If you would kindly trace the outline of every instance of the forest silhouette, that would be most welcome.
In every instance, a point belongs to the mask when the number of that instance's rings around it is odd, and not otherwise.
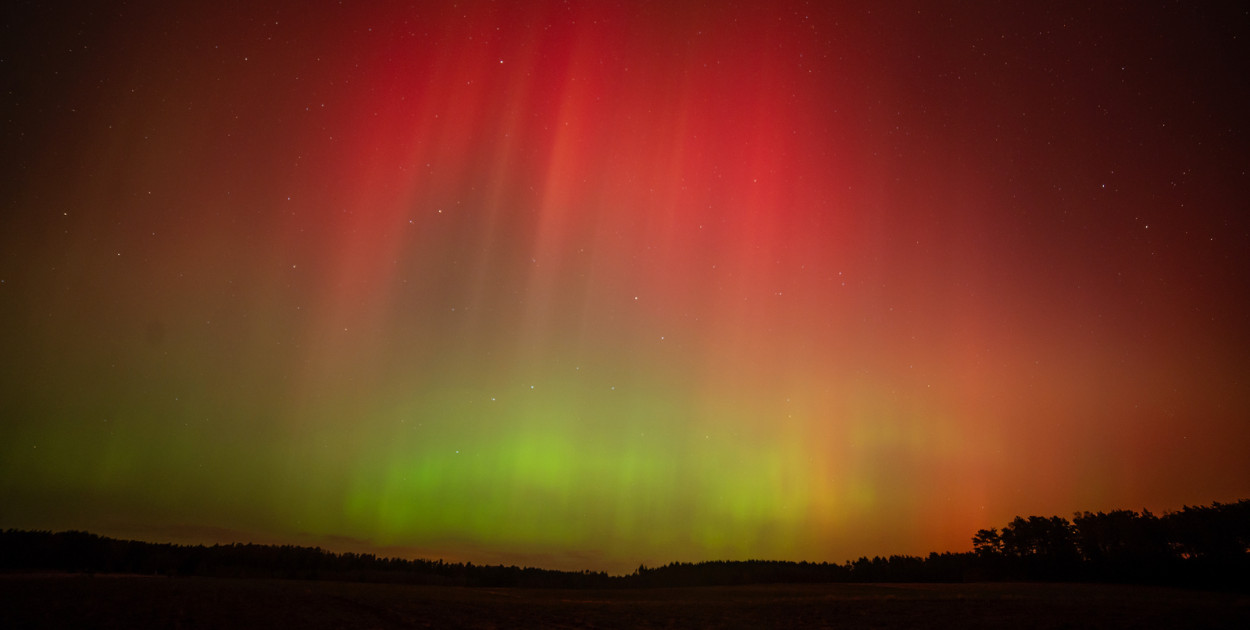
[[[978,530],[972,538],[973,551],[932,553],[925,557],[901,555],[858,559],[841,564],[762,560],[674,563],[657,567],[641,566],[629,575],[611,576],[603,572],[571,572],[537,568],[378,557],[372,554],[336,553],[319,548],[248,544],[193,546],[120,540],[78,531],[63,532],[8,530],[0,532],[0,572],[55,571],[89,573],[301,579],[445,585],[586,588],[698,586],[782,583],[873,582],[1085,581],[1164,585],[1241,590],[1250,590],[1250,498],[1235,502],[1189,507],[1157,516],[1148,511],[1081,512],[1071,520],[1056,516],[1017,517],[1003,527]]]

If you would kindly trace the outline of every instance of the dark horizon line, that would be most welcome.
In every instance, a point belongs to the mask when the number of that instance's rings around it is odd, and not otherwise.
[[[787,582],[959,582],[1022,579],[1204,584],[1221,582],[1250,587],[1250,498],[1235,502],[1183,508],[1156,516],[1149,511],[1076,512],[1072,521],[1059,517],[1017,517],[1002,528],[981,529],[972,537],[973,551],[930,553],[926,556],[899,555],[862,557],[842,563],[761,559],[678,562],[652,567],[642,564],[631,573],[611,575],[605,571],[548,569],[539,567],[378,556],[374,553],[342,552],[300,545],[244,543],[184,544],[113,538],[79,530],[0,530],[0,571],[54,570],[75,573],[117,573],[231,577],[267,577],[484,586],[662,586],[752,584]]]

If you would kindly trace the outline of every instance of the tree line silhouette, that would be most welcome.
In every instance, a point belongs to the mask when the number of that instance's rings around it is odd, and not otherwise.
[[[1140,513],[1128,510],[1076,514],[1071,522],[1058,516],[1018,518],[1000,529],[979,530],[973,538],[973,551],[978,569],[989,579],[1086,580],[1157,583],[1175,583],[1216,586],[1224,583],[1250,585],[1250,499],[1233,503],[1191,507],[1157,516],[1146,510]]]
[[[87,573],[124,573],[148,575],[315,579],[443,585],[581,588],[645,587],[834,582],[953,582],[1014,580],[1089,581],[1159,584],[1242,590],[1250,588],[1250,499],[1235,503],[1190,507],[1158,516],[1126,510],[1076,514],[1071,521],[1060,517],[1017,517],[1001,528],[980,529],[972,538],[972,552],[932,553],[925,557],[901,555],[858,559],[841,564],[759,560],[674,563],[658,567],[641,566],[630,575],[612,576],[602,572],[572,572],[524,567],[376,557],[372,554],[336,553],[311,547],[244,544],[186,546],[114,539],[77,531],[62,532],[7,530],[0,533],[0,571],[52,570]]]

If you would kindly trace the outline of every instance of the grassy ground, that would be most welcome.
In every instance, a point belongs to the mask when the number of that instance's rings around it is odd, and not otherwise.
[[[0,628],[425,628],[758,628],[781,627],[847,628],[1250,628],[1250,596],[1149,587],[1066,584],[845,584],[590,591],[490,589],[326,582],[193,578],[50,576],[0,576]]]

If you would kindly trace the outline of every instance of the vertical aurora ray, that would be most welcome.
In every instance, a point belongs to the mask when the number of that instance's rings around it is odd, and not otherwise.
[[[640,563],[747,557],[819,560],[967,548],[970,532],[1018,514],[1126,507],[1156,509],[1245,497],[1246,377],[1244,223],[1236,208],[1246,188],[1238,106],[1250,99],[1218,52],[1198,52],[1206,18],[1140,14],[1173,57],[1145,51],[1127,35],[1073,26],[1108,43],[1095,54],[1051,17],[760,2],[692,6],[464,2],[238,9],[147,7],[73,18],[83,27],[63,34],[51,26],[67,17],[34,11],[4,59],[33,58],[13,75],[7,122],[0,297],[4,367],[0,464],[0,525],[204,540],[237,536],[490,561],[627,570]],[[1156,56],[1210,68],[1179,97],[1134,66]]]

